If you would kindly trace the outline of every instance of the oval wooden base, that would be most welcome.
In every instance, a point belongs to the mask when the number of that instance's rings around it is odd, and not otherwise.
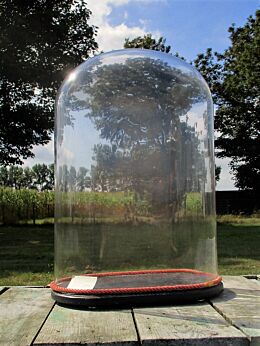
[[[52,298],[60,305],[82,308],[115,308],[144,306],[167,305],[191,303],[212,298],[220,294],[223,290],[223,284],[222,282],[217,285],[210,287],[186,290],[176,290],[168,292],[145,293],[131,294],[96,295],[83,295],[67,293],[60,293],[52,290]]]

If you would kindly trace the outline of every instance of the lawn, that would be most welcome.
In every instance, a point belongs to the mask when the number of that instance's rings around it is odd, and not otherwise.
[[[0,285],[46,285],[52,280],[53,276],[53,226],[41,226],[35,227],[31,226],[17,227],[2,227],[0,229]]]
[[[0,285],[47,285],[53,278],[53,226],[39,225],[37,226],[9,227],[0,226]],[[260,270],[260,218],[249,219],[243,218],[237,219],[224,217],[219,219],[218,228],[218,242],[219,270],[220,274],[225,275],[259,274]]]
[[[223,275],[260,274],[260,218],[235,218],[223,217],[219,219],[217,236],[218,242],[218,255],[219,273]]]

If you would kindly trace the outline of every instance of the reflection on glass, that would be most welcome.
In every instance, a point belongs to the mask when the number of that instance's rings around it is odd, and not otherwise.
[[[191,66],[176,58],[160,52],[131,49],[102,54],[80,65],[62,85],[57,102],[56,123],[56,192],[55,271],[57,278],[74,274],[104,271],[116,271],[140,269],[181,268],[196,269],[216,273],[214,178],[212,102],[209,90],[204,80]]]

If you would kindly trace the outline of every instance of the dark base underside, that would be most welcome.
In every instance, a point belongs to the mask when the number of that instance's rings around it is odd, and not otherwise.
[[[146,293],[102,295],[83,295],[68,293],[61,293],[52,291],[52,298],[59,304],[73,307],[98,308],[111,308],[144,306],[167,305],[189,303],[212,298],[220,294],[223,290],[223,286],[222,282],[214,286],[196,289],[182,290],[177,290],[166,292]]]

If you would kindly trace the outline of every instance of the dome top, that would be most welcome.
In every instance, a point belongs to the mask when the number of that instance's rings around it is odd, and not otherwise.
[[[70,73],[63,83],[61,90],[66,86],[71,85],[80,81],[84,82],[85,75],[84,72],[88,73],[94,73],[97,68],[112,65],[117,66],[118,70],[113,72],[118,72],[121,64],[121,72],[123,65],[128,66],[136,69],[136,73],[139,68],[142,72],[149,64],[154,65],[155,68],[165,70],[165,73],[169,72],[169,67],[173,68],[177,74],[179,72],[184,75],[201,82],[210,94],[207,84],[201,74],[190,64],[179,58],[168,53],[146,49],[135,49],[129,48],[127,49],[115,50],[110,52],[102,53],[86,60]],[[146,62],[142,68],[140,62],[141,60]],[[128,79],[133,76],[124,75],[125,79]],[[142,77],[145,78],[146,74]]]

